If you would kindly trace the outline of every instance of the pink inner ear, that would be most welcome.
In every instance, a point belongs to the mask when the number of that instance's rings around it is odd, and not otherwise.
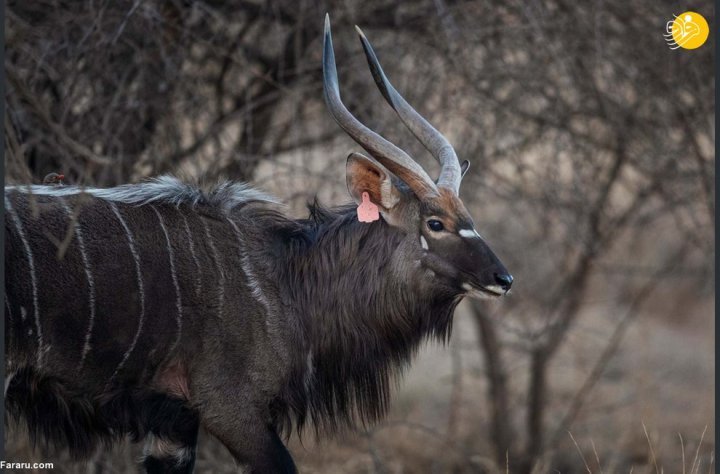
[[[379,220],[379,210],[377,206],[370,201],[369,194],[366,192],[362,192],[362,203],[357,207],[358,221],[367,223]]]

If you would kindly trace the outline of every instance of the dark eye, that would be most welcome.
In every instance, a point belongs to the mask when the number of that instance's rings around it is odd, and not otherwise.
[[[427,221],[427,225],[429,229],[435,232],[440,232],[440,231],[444,230],[444,226],[442,222],[438,220],[432,219]]]

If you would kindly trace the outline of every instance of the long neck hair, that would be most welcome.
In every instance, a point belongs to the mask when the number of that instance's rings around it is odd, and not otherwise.
[[[280,294],[302,321],[306,342],[302,346],[307,352],[294,370],[283,395],[275,407],[276,423],[289,435],[294,424],[299,434],[305,422],[310,421],[318,434],[356,425],[358,421],[364,426],[380,418],[387,410],[392,389],[424,339],[429,337],[447,341],[451,330],[452,315],[459,300],[456,294],[422,283],[419,262],[399,250],[407,236],[381,220],[370,224],[359,223],[352,207],[327,210],[315,204],[310,206],[310,218],[300,222],[289,245],[287,263],[276,271],[286,294]]]

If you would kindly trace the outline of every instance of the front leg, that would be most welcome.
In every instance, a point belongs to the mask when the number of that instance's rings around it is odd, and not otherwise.
[[[207,431],[213,435],[225,445],[240,465],[249,469],[248,473],[257,474],[296,474],[297,470],[292,457],[280,438],[275,429],[259,416],[248,416],[247,407],[228,407],[226,416],[213,416],[203,417],[202,422]],[[236,415],[243,412],[242,416]]]

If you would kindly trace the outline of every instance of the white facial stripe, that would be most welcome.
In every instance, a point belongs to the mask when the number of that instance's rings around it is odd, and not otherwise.
[[[483,291],[474,289],[466,294],[471,298],[479,300],[490,300],[497,297]]]
[[[493,299],[501,296],[506,292],[502,288],[496,285],[491,285],[484,287],[485,291],[475,288],[466,282],[462,284],[462,288],[467,291],[467,296],[477,299]]]
[[[428,250],[429,248],[428,244],[425,238],[421,234],[420,239],[421,245],[424,250]]]
[[[505,292],[505,290],[501,287],[498,285],[489,285],[484,287],[486,288],[486,289],[493,292],[500,294],[506,293]]]
[[[480,239],[482,238],[478,232],[474,229],[462,229],[458,231],[458,233],[461,237],[468,238],[475,238]]]

